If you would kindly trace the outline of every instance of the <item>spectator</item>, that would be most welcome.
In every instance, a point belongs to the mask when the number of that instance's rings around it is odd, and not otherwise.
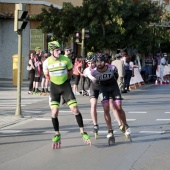
[[[127,55],[125,58],[124,63],[124,68],[125,72],[124,79],[123,89],[122,93],[127,93],[128,90],[129,92],[130,81],[132,76],[135,76],[133,75],[132,74],[133,66],[133,62],[131,62],[131,57]]]
[[[89,95],[87,90],[89,90],[90,85],[90,81],[87,77],[83,76],[81,76],[81,85],[82,89],[81,87],[82,91],[82,95],[85,96],[83,95],[88,96]],[[83,58],[82,62],[82,66],[81,70],[82,74],[84,71],[88,66],[86,60],[86,58]],[[86,88],[85,86],[86,84]]]
[[[122,57],[120,53],[115,55],[115,60],[112,61],[111,65],[112,65],[116,66],[118,70],[118,74],[119,76],[117,80],[117,82],[121,93],[123,91],[123,87],[124,77],[125,72],[124,69],[124,61],[119,59]]]
[[[49,80],[45,78],[45,76],[43,72],[42,71],[41,78],[41,89],[42,87],[41,92],[49,93],[48,87],[49,83]],[[48,50],[44,50],[43,53],[43,55],[41,59],[42,65],[43,67],[43,63],[48,57]]]
[[[80,77],[83,76],[82,72],[81,72],[83,60],[82,56],[78,56],[76,59],[75,63],[74,64],[73,73],[75,78],[75,82],[73,86],[73,91],[75,95],[80,95],[80,93],[78,91],[78,85],[80,81]]]
[[[34,86],[33,84],[34,87],[33,92],[37,93],[41,92],[40,91],[38,88],[40,80],[40,79],[42,72],[42,63],[41,59],[42,55],[42,51],[40,47],[36,47],[35,50],[36,52],[34,60],[35,72]]]
[[[167,59],[167,55],[165,52],[163,55],[163,58],[161,58],[160,65],[160,77],[161,81],[160,84],[166,84],[166,80],[164,78],[164,70],[166,65],[167,67],[168,63]]]
[[[35,72],[34,61],[34,53],[36,52],[31,51],[29,55],[28,67],[29,66],[33,67],[31,68],[33,69],[29,70],[28,75],[29,81],[30,79],[29,85],[29,89],[28,94],[32,94],[33,92],[33,84],[35,76]]]
[[[72,49],[69,47],[65,47],[64,52],[64,56],[68,57],[71,61],[71,55]]]

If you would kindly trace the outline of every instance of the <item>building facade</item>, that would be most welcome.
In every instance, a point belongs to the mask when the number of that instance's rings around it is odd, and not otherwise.
[[[29,15],[32,15],[41,13],[41,9],[44,8],[49,8],[49,7],[52,3],[54,7],[58,7],[60,9],[62,8],[63,2],[70,2],[75,6],[81,6],[83,0],[0,0],[0,62],[0,78],[9,79],[13,79],[13,61],[12,56],[18,53],[18,36],[16,32],[14,32],[14,16],[15,4],[21,3],[26,4],[26,10],[28,11]],[[39,25],[39,22],[35,21],[29,21],[27,25],[25,30],[23,30],[23,47],[22,51],[24,58],[23,62],[24,68],[23,76],[25,80],[26,79],[28,78],[28,73],[26,69],[27,64],[29,58],[28,57],[30,50],[31,49],[33,49],[36,45],[36,41],[44,43],[42,45],[44,49],[47,47],[46,40],[46,35],[41,34],[43,33],[38,32],[38,36],[35,36],[37,26]],[[169,0],[151,0],[154,2],[159,4],[160,5],[165,5],[168,11],[170,11],[170,9]],[[36,38],[40,36],[40,39]]]
[[[44,8],[49,8],[50,5],[53,4],[53,6],[58,8],[61,9],[62,7],[63,2],[71,2],[74,6],[78,6],[82,4],[82,0],[70,0],[72,1],[67,0],[61,1],[63,0],[40,0],[42,1],[34,0],[0,0],[0,62],[0,78],[3,79],[13,79],[13,55],[17,54],[18,52],[18,35],[14,30],[14,16],[15,4],[21,3],[26,4],[26,11],[27,9],[29,15],[33,15],[41,13],[41,9]],[[38,41],[42,42],[43,49],[46,49],[47,46],[46,41],[46,35],[39,33],[41,35],[37,36],[35,36],[36,29],[39,24],[39,22],[35,21],[28,21],[28,23],[25,29],[22,34],[22,53],[24,57],[22,64],[24,68],[23,76],[24,80],[28,78],[28,71],[26,70],[27,62],[28,64],[29,54],[30,50],[36,46],[34,42]],[[37,37],[41,38],[37,40]]]

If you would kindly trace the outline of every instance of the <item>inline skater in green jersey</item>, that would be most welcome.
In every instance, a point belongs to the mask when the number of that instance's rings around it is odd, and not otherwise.
[[[61,55],[60,45],[58,41],[48,42],[48,49],[50,50],[51,56],[46,59],[43,64],[43,71],[46,78],[50,80],[50,93],[49,102],[51,110],[52,123],[55,131],[55,135],[53,139],[52,138],[53,143],[52,145],[53,149],[59,148],[61,144],[61,135],[59,131],[59,123],[58,118],[61,95],[63,97],[70,109],[73,113],[74,114],[80,129],[80,133],[83,139],[87,144],[91,145],[90,137],[84,130],[83,119],[81,114],[78,108],[78,105],[75,97],[72,90],[70,83],[68,79],[71,77],[72,73],[72,64],[70,60],[63,55]]]

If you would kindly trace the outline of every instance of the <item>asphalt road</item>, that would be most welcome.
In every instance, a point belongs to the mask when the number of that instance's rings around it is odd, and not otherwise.
[[[78,127],[74,117],[67,107],[68,106],[61,106],[61,111],[59,117],[61,134],[62,134],[61,149],[51,150],[51,139],[54,134],[50,117],[50,110],[48,104],[48,96],[43,97],[27,95],[27,87],[22,87],[22,113],[27,119],[19,123],[0,129],[0,170],[8,170],[12,169],[17,170],[49,170],[53,169],[62,170],[88,170],[102,170],[106,169],[121,170],[168,170],[170,166],[169,158],[170,154],[170,85],[155,86],[153,85],[147,85],[132,91],[127,94],[123,94],[123,107],[126,113],[128,123],[132,131],[132,142],[125,138],[118,128],[118,125],[112,114],[112,120],[115,133],[116,143],[113,145],[109,146],[106,136],[107,134],[107,130],[103,115],[102,108],[100,102],[98,104],[98,116],[100,129],[99,133],[99,137],[96,141],[92,132],[93,128],[90,112],[89,97],[77,96],[79,107],[83,116],[86,131],[91,135],[92,146],[85,145],[80,136]],[[0,100],[0,115],[11,115],[15,114],[16,104],[16,93],[15,88],[9,87],[1,87],[5,89],[1,91]]]

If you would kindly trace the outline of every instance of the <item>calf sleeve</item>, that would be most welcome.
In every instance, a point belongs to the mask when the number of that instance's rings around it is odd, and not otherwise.
[[[59,123],[58,118],[52,118],[52,123],[55,131],[59,131]]]
[[[78,113],[78,115],[75,115],[77,122],[80,128],[85,126],[83,124],[83,119],[81,113]]]

